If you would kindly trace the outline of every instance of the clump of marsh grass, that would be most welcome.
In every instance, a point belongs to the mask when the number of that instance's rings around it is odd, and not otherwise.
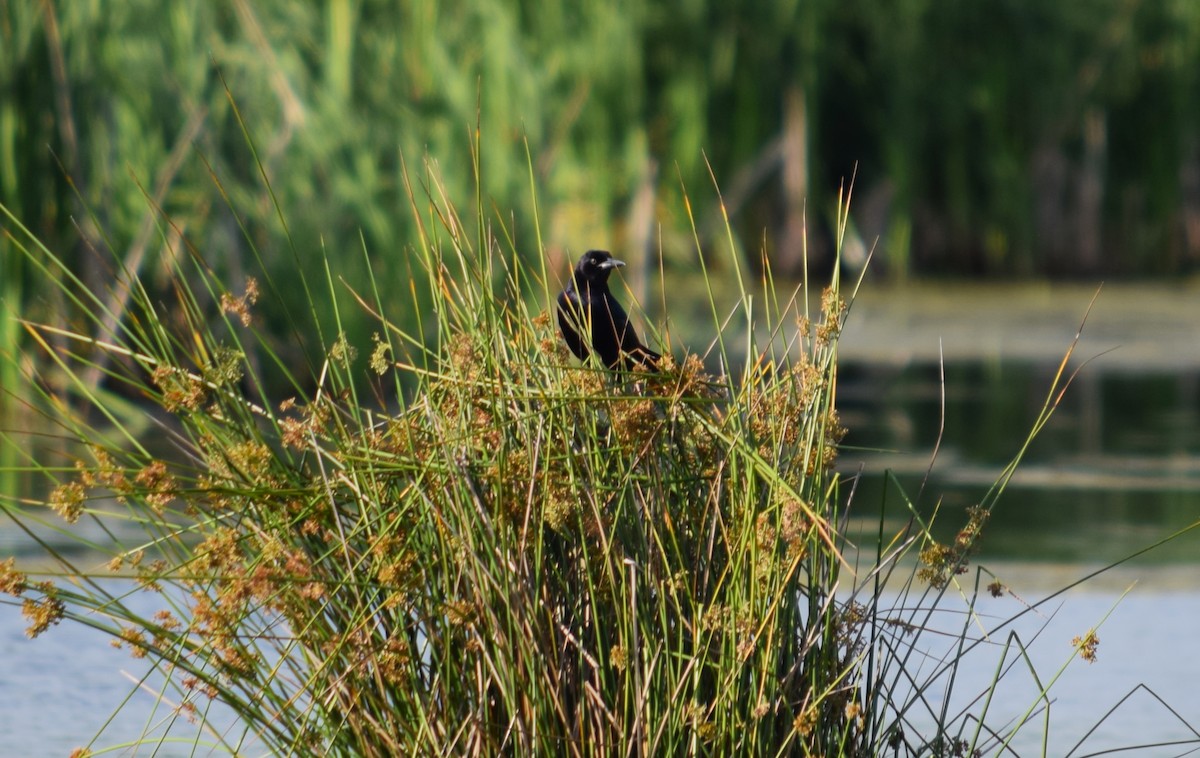
[[[93,567],[42,542],[60,566],[58,582],[0,561],[0,591],[21,608],[35,637],[65,619],[94,626],[159,671],[174,720],[198,722],[194,748],[296,755],[787,755],[962,754],[1006,743],[1019,727],[985,731],[982,718],[933,708],[929,694],[979,642],[968,639],[983,574],[978,572],[959,646],[928,679],[917,679],[913,638],[929,627],[941,596],[967,573],[975,544],[1012,468],[949,545],[937,544],[918,517],[899,535],[880,535],[871,565],[851,571],[843,529],[848,499],[834,465],[843,431],[836,412],[837,342],[848,307],[837,274],[819,294],[803,287],[782,301],[766,266],[759,306],[732,256],[741,326],[713,302],[714,360],[743,368],[710,374],[700,357],[676,348],[657,372],[611,373],[571,359],[547,309],[560,285],[482,214],[465,222],[430,173],[425,190],[409,192],[422,245],[409,252],[419,321],[405,328],[388,321],[391,292],[347,293],[331,267],[306,291],[373,314],[378,327],[369,345],[352,344],[341,328],[311,328],[325,348],[311,375],[295,378],[255,325],[259,283],[249,278],[232,291],[196,256],[176,259],[174,301],[163,304],[132,279],[128,313],[113,314],[28,233],[16,244],[83,314],[83,329],[24,323],[49,360],[44,373],[27,376],[45,411],[79,453],[66,465],[31,464],[52,483],[44,502],[5,501],[6,513],[23,527],[91,521],[114,538],[87,546],[108,556]],[[232,732],[209,721],[215,702],[232,709],[240,726]],[[899,570],[902,606],[888,606],[884,591]],[[136,592],[160,599],[149,616],[128,600]],[[289,378],[291,391],[271,397],[270,370]],[[1061,398],[1061,369],[1035,434]],[[97,365],[105,367],[103,388],[87,380]],[[167,740],[169,731],[143,735],[143,743]],[[142,402],[131,416],[124,395]]]
[[[836,343],[846,307],[835,278],[809,320],[806,291],[746,330],[747,369],[714,377],[693,353],[666,359],[661,373],[612,374],[570,359],[545,308],[558,285],[490,235],[481,216],[474,237],[435,184],[411,197],[424,242],[412,252],[415,291],[430,299],[425,318],[408,330],[387,321],[388,297],[377,292],[352,297],[379,319],[373,343],[353,346],[335,327],[318,370],[286,396],[266,400],[261,366],[283,363],[255,330],[256,281],[231,291],[196,257],[176,270],[175,302],[159,303],[130,281],[131,310],[117,319],[30,236],[21,246],[94,324],[118,324],[102,338],[47,325],[25,324],[61,374],[54,384],[29,377],[55,421],[82,453],[68,466],[40,468],[54,483],[44,505],[6,505],[17,522],[90,520],[104,528],[133,525],[142,537],[93,547],[110,554],[103,567],[86,569],[46,544],[75,582],[40,581],[5,563],[2,589],[22,603],[32,637],[67,619],[93,625],[161,671],[178,715],[202,722],[212,700],[233,708],[243,732],[208,731],[195,738],[236,753],[249,743],[286,755],[807,753],[862,742],[861,673],[845,633],[855,622],[833,593],[842,564],[836,538],[838,483],[832,467],[842,432],[835,409]],[[113,390],[139,396],[161,432],[153,445],[121,416]],[[136,590],[160,596],[162,609],[149,616],[135,613],[125,599]],[[105,353],[105,389],[84,381],[97,353]],[[331,270],[324,289],[335,304],[346,298]],[[753,328],[766,326],[773,338],[760,353]]]

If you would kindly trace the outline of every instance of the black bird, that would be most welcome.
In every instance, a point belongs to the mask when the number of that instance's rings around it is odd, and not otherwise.
[[[605,366],[612,370],[632,370],[636,365],[654,371],[662,356],[643,345],[629,321],[628,315],[609,290],[608,279],[613,269],[626,265],[606,251],[590,250],[581,257],[565,289],[557,298],[559,324],[563,337],[573,354],[582,361],[586,361],[589,354],[589,348],[597,354]],[[590,339],[585,340],[580,334],[589,334]]]

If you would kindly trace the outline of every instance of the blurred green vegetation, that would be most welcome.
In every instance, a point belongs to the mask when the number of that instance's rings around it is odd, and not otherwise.
[[[682,196],[687,189],[702,233],[725,239],[713,177],[722,189],[742,253],[752,265],[765,253],[778,273],[799,275],[806,243],[811,266],[829,261],[831,211],[838,185],[854,176],[857,235],[866,247],[879,238],[875,274],[1164,275],[1193,270],[1200,259],[1200,8],[1194,0],[1051,2],[1039,0],[818,0],[732,4],[701,0],[546,3],[511,0],[325,0],[315,3],[0,0],[0,201],[75,267],[97,293],[109,293],[115,279],[105,247],[150,282],[166,287],[170,258],[192,251],[229,281],[266,273],[267,303],[303,302],[300,275],[319,272],[323,248],[352,288],[364,289],[368,257],[383,291],[397,292],[392,319],[407,323],[422,294],[410,293],[408,256],[418,238],[404,175],[419,205],[431,171],[453,197],[471,197],[479,173],[479,212],[469,223],[498,225],[530,259],[543,254],[561,277],[569,259],[588,247],[609,247],[636,261],[661,250],[668,267],[690,268],[693,247]],[[30,291],[27,266],[2,239],[4,311],[36,315],[61,309],[50,293]],[[298,356],[324,314],[266,314]],[[16,339],[6,318],[3,345]]]

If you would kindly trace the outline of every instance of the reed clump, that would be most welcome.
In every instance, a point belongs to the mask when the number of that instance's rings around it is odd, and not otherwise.
[[[324,347],[306,371],[296,370],[259,325],[258,307],[270,287],[250,277],[230,288],[195,250],[173,257],[171,301],[128,275],[122,299],[96,295],[7,211],[14,245],[74,307],[74,326],[21,322],[47,360],[21,363],[31,393],[72,459],[58,464],[30,458],[30,468],[48,481],[44,499],[0,501],[59,568],[34,575],[10,560],[0,562],[0,601],[21,607],[32,638],[67,620],[95,627],[156,671],[171,716],[135,742],[181,741],[231,754],[330,755],[956,755],[1005,746],[1048,700],[1041,691],[1023,718],[998,729],[984,725],[989,701],[951,711],[948,694],[963,659],[1032,605],[978,636],[977,599],[1008,593],[999,579],[976,567],[973,590],[962,584],[990,513],[1025,450],[1024,446],[949,545],[936,542],[915,503],[894,487],[912,516],[898,532],[885,534],[883,513],[874,546],[846,540],[851,478],[835,469],[844,430],[837,414],[837,345],[850,300],[836,270],[827,286],[780,297],[769,268],[749,287],[733,250],[725,264],[738,284],[733,315],[718,305],[708,256],[699,256],[713,317],[714,342],[704,357],[665,343],[659,371],[612,372],[574,360],[558,336],[550,307],[561,283],[480,209],[465,222],[429,170],[425,190],[409,193],[421,244],[409,251],[416,322],[402,327],[387,318],[394,293],[349,291],[327,258],[322,282],[305,275],[305,297],[329,300],[310,314],[358,309],[375,322],[369,344],[355,344],[341,325],[296,319],[289,328]],[[952,653],[926,667],[919,639],[936,631],[939,604],[951,589],[968,600]],[[37,530],[70,531],[82,523],[98,526],[109,539],[75,538],[100,560],[84,566]],[[1068,383],[1068,351],[1029,439],[1047,422]],[[1074,646],[1094,659],[1095,631]],[[842,201],[836,214],[840,241],[849,217]],[[234,716],[234,728],[216,722],[221,709]],[[131,598],[154,597],[153,612]]]
[[[135,656],[154,662],[179,713],[200,721],[213,699],[234,709],[242,732],[201,731],[202,738],[235,753],[252,743],[282,754],[788,754],[859,749],[867,743],[857,631],[864,616],[834,597],[839,572],[837,445],[844,433],[835,409],[836,343],[846,307],[835,278],[809,317],[806,290],[741,335],[752,359],[740,373],[710,374],[697,354],[665,359],[661,372],[612,373],[570,358],[545,307],[557,285],[484,232],[467,237],[454,209],[429,192],[415,217],[441,220],[412,254],[416,289],[432,295],[426,319],[408,331],[386,320],[388,299],[377,292],[351,297],[378,320],[371,345],[353,345],[334,328],[319,367],[287,397],[265,399],[262,366],[283,363],[255,330],[256,280],[231,291],[200,261],[176,269],[176,301],[163,306],[133,282],[130,310],[107,337],[26,322],[27,333],[56,356],[56,382],[29,377],[80,453],[70,465],[43,471],[56,482],[46,501],[56,516],[12,507],[15,517],[133,524],[141,538],[96,546],[111,553],[96,571],[73,569],[81,583],[36,582],[8,565],[2,589],[23,601],[33,637],[67,617],[102,628]],[[151,444],[113,410],[115,393],[136,394],[168,444]],[[95,323],[115,323],[66,271],[61,284]],[[125,597],[140,590],[161,597],[160,611],[135,614]],[[97,352],[109,367],[102,390],[83,382]],[[54,271],[58,259],[30,238],[24,252]],[[331,300],[345,296],[331,272],[325,282]],[[758,344],[761,327],[792,338]]]

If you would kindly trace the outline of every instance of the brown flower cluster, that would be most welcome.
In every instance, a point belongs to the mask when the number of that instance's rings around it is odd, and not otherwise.
[[[945,588],[954,576],[966,573],[970,556],[977,548],[979,539],[990,515],[990,511],[982,506],[973,506],[967,509],[968,522],[957,534],[953,545],[945,545],[931,540],[919,554],[919,560],[922,566],[918,571],[918,577],[937,589]]]
[[[179,413],[183,411],[200,411],[208,397],[208,388],[201,379],[184,370],[161,364],[152,372],[151,379],[161,393],[159,401],[163,408],[170,413]]]
[[[23,572],[15,568],[15,558],[11,557],[0,562],[0,593],[11,595],[18,598],[29,586],[28,576]]]
[[[802,709],[793,720],[793,728],[798,735],[802,737],[808,737],[814,730],[819,722],[819,711],[814,707],[810,705]]]
[[[35,638],[51,627],[59,623],[65,614],[65,605],[59,597],[57,588],[50,582],[38,582],[26,586],[23,591],[35,590],[41,593],[41,598],[36,598],[25,596],[22,603],[22,615],[30,622],[25,632],[29,638]]]
[[[73,481],[58,485],[48,496],[48,503],[53,510],[69,524],[75,524],[83,513],[86,498],[86,491],[82,483],[77,481]]]
[[[119,465],[107,451],[94,445],[90,450],[95,465],[89,467],[81,461],[76,463],[76,468],[79,473],[79,481],[85,488],[103,487],[113,492],[117,497],[122,499],[131,494],[134,490],[127,476],[126,469]]]
[[[370,631],[361,627],[345,633],[334,634],[322,644],[322,651],[326,657],[338,660],[343,667],[342,674],[350,685],[356,683],[370,687],[380,681],[388,685],[394,686],[406,684],[410,669],[411,654],[407,642],[397,637],[381,639]]]
[[[79,476],[74,480],[60,484],[51,491],[47,498],[47,504],[68,523],[74,524],[83,513],[89,495],[88,489],[99,488],[107,490],[121,502],[126,503],[133,499],[143,503],[154,513],[161,516],[170,502],[177,496],[178,483],[170,473],[165,462],[153,460],[129,476],[129,470],[119,465],[107,451],[94,446],[91,450],[94,462],[91,466],[79,460],[75,465]]]
[[[239,319],[243,326],[249,327],[252,322],[252,307],[257,301],[259,294],[257,280],[253,277],[247,277],[245,292],[240,297],[236,297],[230,293],[226,292],[221,295],[221,308],[223,312],[233,314]]]
[[[150,649],[144,633],[140,628],[128,627],[123,627],[118,637],[113,639],[109,644],[118,649],[126,646],[130,648],[132,657],[138,659],[145,658]]]
[[[138,488],[137,493],[155,514],[160,516],[164,513],[167,506],[177,496],[179,487],[178,482],[169,472],[166,463],[162,461],[152,461],[135,474],[134,481]]]
[[[198,445],[204,457],[207,472],[201,488],[214,492],[235,492],[247,487],[262,491],[267,491],[284,489],[284,482],[275,472],[276,457],[271,448],[263,440],[250,438],[237,441],[216,439],[212,437],[201,437]]]
[[[808,538],[812,525],[806,504],[788,495],[776,506],[759,514],[756,521],[756,539],[758,550],[758,563],[757,572],[760,580],[789,575],[808,553]]]
[[[616,399],[611,405],[612,427],[620,444],[628,451],[635,454],[653,442],[656,435],[662,428],[663,422],[659,417],[656,400],[648,398],[627,399]]]
[[[822,319],[815,331],[816,348],[819,350],[834,343],[840,333],[847,308],[847,304],[838,291],[831,287],[826,287],[822,292],[821,307]]]
[[[1089,663],[1095,663],[1097,659],[1097,653],[1100,640],[1094,629],[1091,629],[1083,637],[1077,636],[1072,639],[1071,643],[1076,649],[1081,658]]]
[[[411,590],[419,577],[419,561],[417,556],[408,544],[397,514],[391,514],[389,518],[395,531],[377,535],[372,541],[369,550],[372,560],[372,565],[375,576],[380,585],[390,590],[386,603],[389,607],[402,604],[407,592]]]
[[[244,357],[242,353],[234,349],[222,346],[213,350],[207,362],[203,368],[203,380],[209,387],[222,388],[230,388],[236,386],[241,380],[244,374]]]
[[[333,414],[333,410],[328,400],[323,397],[313,402],[299,407],[295,398],[290,398],[279,405],[280,413],[287,413],[298,409],[299,416],[285,416],[278,419],[282,443],[293,449],[305,449],[310,443],[310,438],[314,437],[319,438],[327,433],[327,426]]]
[[[372,339],[374,346],[368,361],[369,367],[378,375],[382,375],[392,368],[393,362],[390,357],[392,352],[390,344],[384,341],[378,332],[372,334]]]

